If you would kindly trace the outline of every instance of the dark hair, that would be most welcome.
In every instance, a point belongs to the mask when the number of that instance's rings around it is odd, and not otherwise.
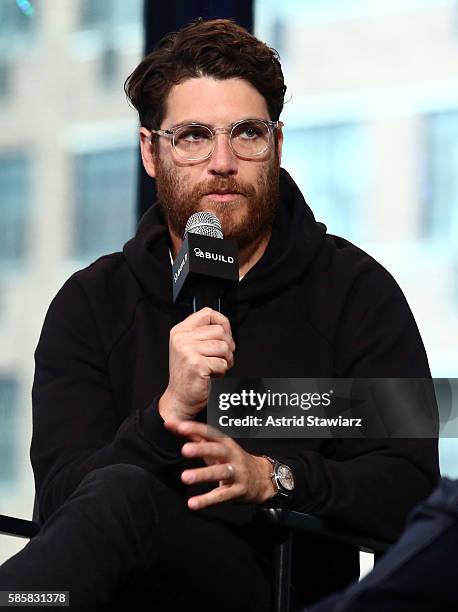
[[[124,85],[125,92],[133,105],[138,111],[141,125],[151,129],[158,129],[165,115],[165,102],[172,86],[190,78],[209,76],[217,79],[242,78],[251,84],[265,99],[271,120],[278,120],[283,107],[286,88],[278,54],[239,25],[228,19],[203,20],[201,18],[177,32],[170,33],[163,37],[153,52],[147,55],[127,79]]]

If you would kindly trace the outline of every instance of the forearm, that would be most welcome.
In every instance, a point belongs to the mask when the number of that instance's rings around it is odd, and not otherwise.
[[[398,440],[389,446],[382,440],[377,448],[377,441],[353,441],[353,457],[340,460],[329,459],[314,451],[307,451],[279,459],[293,467],[296,482],[295,491],[288,505],[292,509],[325,517],[340,523],[353,531],[360,532],[385,541],[395,541],[402,530],[407,516],[413,506],[429,495],[436,485],[438,480],[437,443],[433,440]],[[356,454],[359,448],[360,455]]]

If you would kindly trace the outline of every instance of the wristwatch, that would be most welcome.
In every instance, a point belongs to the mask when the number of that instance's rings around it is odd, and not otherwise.
[[[292,494],[294,490],[294,477],[292,469],[288,466],[266,455],[261,455],[271,463],[272,467],[272,471],[270,475],[274,488],[275,492],[274,496],[267,500],[266,503],[281,501],[286,501]]]

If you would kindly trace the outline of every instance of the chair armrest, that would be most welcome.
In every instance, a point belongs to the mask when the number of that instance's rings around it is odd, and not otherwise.
[[[262,519],[283,529],[295,531],[305,531],[313,535],[334,540],[350,546],[364,552],[375,553],[381,553],[386,551],[391,544],[383,542],[367,537],[358,535],[344,530],[338,525],[331,521],[308,514],[281,508],[269,507],[259,508]]]
[[[32,538],[37,534],[40,529],[39,525],[35,522],[0,514],[0,534],[3,534],[26,538]]]

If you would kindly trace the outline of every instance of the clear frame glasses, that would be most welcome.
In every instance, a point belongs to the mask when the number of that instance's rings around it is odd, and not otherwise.
[[[171,138],[171,146],[179,157],[187,161],[202,161],[210,157],[214,151],[216,140],[216,135],[220,133],[227,133],[229,137],[229,143],[233,152],[237,157],[249,159],[263,155],[270,148],[273,138],[273,133],[284,125],[281,121],[272,121],[256,119],[244,119],[235,123],[229,128],[212,128],[203,124],[193,123],[179,126],[166,130],[150,130],[152,134]]]

